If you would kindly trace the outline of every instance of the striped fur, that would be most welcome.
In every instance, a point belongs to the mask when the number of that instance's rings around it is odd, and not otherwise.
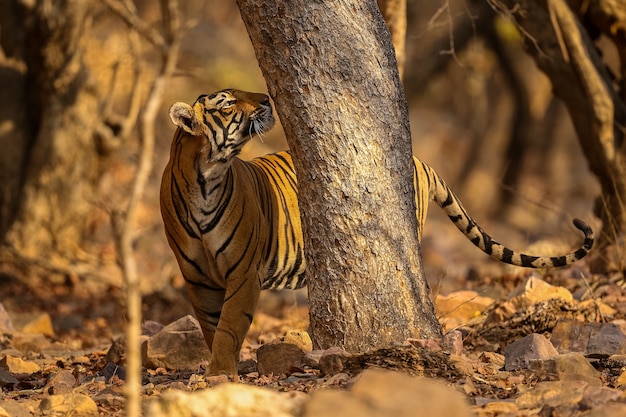
[[[192,106],[176,102],[170,109],[170,117],[178,127],[171,146],[170,159],[164,171],[161,187],[161,210],[168,240],[183,273],[193,306],[212,354],[210,374],[235,374],[241,345],[251,323],[261,289],[299,288],[305,285],[305,266],[302,236],[297,198],[297,182],[289,152],[281,152],[247,161],[235,157],[253,134],[262,134],[275,124],[268,96],[234,90],[225,90],[213,94],[200,96]],[[429,200],[434,200],[465,235],[479,248],[500,261],[525,267],[542,268],[567,265],[585,256],[592,247],[593,235],[590,228],[579,219],[573,222],[585,235],[583,246],[573,253],[559,257],[535,257],[515,252],[492,240],[466,213],[459,201],[433,169],[415,158],[416,212],[420,232],[424,224]]]

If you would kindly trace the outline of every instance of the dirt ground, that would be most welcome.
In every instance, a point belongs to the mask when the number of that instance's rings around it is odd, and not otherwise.
[[[443,380],[465,394],[475,413],[487,416],[503,415],[582,416],[608,401],[624,402],[626,398],[626,341],[619,342],[617,355],[597,355],[586,359],[598,371],[597,378],[612,395],[601,394],[596,401],[571,404],[566,401],[567,392],[561,393],[565,406],[549,402],[526,408],[516,406],[503,412],[493,411],[488,404],[513,404],[541,382],[563,380],[558,374],[542,368],[510,371],[504,367],[505,347],[531,333],[541,334],[550,339],[558,322],[572,320],[581,323],[621,323],[626,317],[626,293],[623,276],[617,272],[611,276],[590,276],[585,280],[579,277],[584,265],[544,275],[526,272],[506,273],[496,276],[470,274],[463,280],[459,278],[454,284],[463,288],[464,292],[451,292],[452,296],[476,290],[476,295],[458,299],[456,307],[445,307],[450,297],[437,294],[438,315],[446,331],[459,330],[463,340],[462,350],[451,355],[449,348],[434,348],[418,343],[408,353],[401,348],[380,351],[352,358],[343,370],[323,373],[315,364],[281,375],[260,375],[253,367],[241,376],[241,383],[266,387],[279,391],[298,391],[307,395],[322,388],[348,389],[360,372],[369,367],[381,367]],[[34,337],[29,352],[22,352],[22,359],[36,362],[41,368],[37,372],[11,375],[16,379],[0,378],[2,397],[0,405],[15,402],[36,415],[43,399],[62,390],[53,377],[68,371],[73,377],[67,390],[86,394],[94,400],[101,415],[124,415],[123,378],[123,360],[116,364],[108,361],[107,353],[113,340],[124,332],[124,302],[120,288],[113,286],[97,293],[90,292],[84,282],[68,278],[63,282],[53,283],[43,280],[36,286],[29,286],[11,276],[3,276],[0,285],[3,306],[13,315],[43,313],[51,317],[53,334]],[[255,351],[264,343],[277,339],[290,330],[306,330],[308,323],[305,293],[265,293],[242,352],[242,359],[255,359]],[[225,381],[203,377],[204,363],[196,369],[177,371],[160,368],[143,370],[144,397],[153,398],[172,389],[191,391],[212,386]],[[175,281],[170,286],[144,297],[144,318],[165,324],[192,312],[183,290]],[[574,296],[570,300],[558,295],[548,301],[506,305],[513,297],[513,290],[530,276],[551,283],[556,288],[566,288]],[[19,336],[5,331],[0,338],[0,357],[16,354],[12,345]],[[487,299],[482,308],[471,304]],[[473,310],[468,313],[462,310],[470,303]],[[441,289],[442,283],[433,282],[431,286]]]

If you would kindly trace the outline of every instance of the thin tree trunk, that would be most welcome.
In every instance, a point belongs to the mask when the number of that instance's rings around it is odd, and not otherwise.
[[[536,1],[532,0],[499,0],[500,11],[515,18],[525,37],[528,52],[532,55],[540,69],[546,73],[553,84],[555,95],[562,99],[568,109],[591,171],[596,175],[602,188],[602,193],[597,202],[597,214],[604,223],[598,241],[597,248],[617,243],[623,243],[623,236],[626,226],[626,145],[624,139],[624,127],[626,123],[626,104],[619,96],[613,86],[612,80],[587,31],[565,0]],[[583,15],[589,11],[585,18],[597,22],[593,30],[605,32],[610,38],[617,27],[626,27],[626,15],[623,11],[623,0],[602,0],[597,2],[582,2],[577,11]],[[617,48],[622,50],[626,45],[626,40],[622,35],[613,38]],[[614,14],[600,19],[596,14],[608,13],[612,10]],[[614,22],[607,27],[607,21]],[[622,70],[626,64],[621,62]],[[599,7],[600,3],[607,7]]]
[[[238,4],[287,136],[299,180],[299,199],[306,252],[312,337],[317,347],[342,346],[351,351],[363,351],[413,337],[434,337],[442,333],[434,313],[422,268],[417,231],[412,174],[411,145],[407,110],[389,34],[375,1],[312,2],[308,0],[238,0]]]
[[[0,165],[0,178],[10,178],[3,185],[0,201],[0,243],[7,243],[22,254],[33,257],[44,256],[49,260],[64,258],[76,258],[87,214],[91,208],[88,202],[94,192],[101,161],[93,134],[99,120],[98,103],[94,89],[89,89],[89,76],[83,61],[84,39],[91,22],[89,2],[82,0],[65,0],[46,4],[13,1],[2,5],[0,24],[3,29],[2,46],[9,56],[22,63],[24,69],[22,87],[10,105],[25,113],[25,117],[19,117],[11,129],[0,132],[0,143],[7,145],[10,162]],[[20,131],[16,136],[12,129]],[[9,90],[17,85],[6,86]],[[23,140],[15,142],[20,136]]]

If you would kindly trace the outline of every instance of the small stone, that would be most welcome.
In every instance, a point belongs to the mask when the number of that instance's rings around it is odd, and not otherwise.
[[[312,350],[314,351],[307,352],[304,357],[303,360],[303,364],[306,366],[313,367],[311,368],[319,369],[319,365],[320,359],[323,354],[326,351],[322,350]]]
[[[24,354],[31,353],[29,352],[41,353],[45,349],[51,345],[50,341],[42,334],[33,334],[21,332],[15,332],[12,339],[11,344],[12,347],[20,351]]]
[[[590,386],[585,389],[582,401],[580,403],[580,409],[592,409],[602,405],[610,401],[616,400],[621,396],[621,391],[613,389],[607,387],[597,386]]]
[[[609,323],[584,323],[573,320],[560,320],[553,330],[552,341],[557,350],[562,353],[573,352],[580,352],[589,357],[598,358],[602,358],[618,354],[626,354],[626,323],[622,320]]]
[[[505,357],[505,370],[510,371],[527,369],[531,360],[542,360],[554,357],[558,355],[557,351],[551,343],[544,336],[534,333],[512,343],[504,349]]]
[[[158,333],[166,327],[161,323],[151,320],[146,320],[146,321],[142,323],[141,327],[142,331],[142,335],[148,336],[149,337],[154,335]]]
[[[53,377],[49,381],[44,388],[44,392],[45,392],[51,395],[60,394],[66,394],[70,392],[76,383],[76,379],[73,374],[71,370],[62,370]]]
[[[123,334],[122,336],[116,337],[113,341],[106,354],[105,358],[108,363],[122,364],[121,363],[125,353],[126,343],[126,339]]]
[[[311,339],[309,335],[306,331],[288,331],[285,336],[281,338],[281,342],[289,343],[297,346],[306,353],[312,351],[312,343]]]
[[[257,351],[257,360],[258,372],[262,375],[267,375],[271,374],[278,375],[291,373],[295,369],[300,369],[303,365],[303,360],[305,353],[301,348],[293,344],[282,342],[263,344]]]
[[[518,415],[519,407],[514,403],[510,402],[498,401],[490,402],[483,405],[478,409],[476,410],[479,417],[484,416],[489,416]]]
[[[374,417],[382,416],[405,417],[412,417],[417,415],[430,416],[441,416],[468,417],[473,415],[463,395],[442,383],[433,379],[409,376],[404,373],[371,369],[367,369],[359,376],[350,391],[324,390],[315,391],[305,406],[304,417],[341,417],[345,416]]]
[[[0,368],[0,388],[5,387],[11,388],[19,382],[10,372],[2,368]]]
[[[587,385],[584,381],[573,381],[550,381],[537,383],[535,387],[525,392],[516,399],[516,404],[520,409],[539,408],[545,406],[555,407],[560,406],[574,406],[580,402],[583,398],[584,391]]]
[[[125,380],[126,375],[125,374],[125,368],[121,366],[114,363],[108,362],[105,366],[98,374],[103,377],[104,377],[107,382],[111,380],[111,378],[115,377],[121,380]]]
[[[535,276],[530,276],[526,281],[522,283],[511,292],[509,296],[509,301],[513,302],[518,308],[527,306],[551,299],[558,298],[571,302],[574,300],[570,291],[563,287],[551,285]]]
[[[186,416],[223,417],[229,416],[246,417],[268,416],[277,417],[290,417],[301,415],[302,399],[293,398],[286,394],[276,392],[272,390],[260,387],[233,383],[224,383],[209,389],[192,392],[172,391],[162,394],[159,398],[148,403],[145,415],[152,417],[175,417]]]
[[[99,417],[98,409],[96,404],[88,395],[69,393],[68,394],[48,396],[41,401],[39,408],[42,415],[67,416]]]
[[[437,315],[448,330],[467,323],[471,320],[481,315],[488,307],[494,303],[493,299],[489,297],[480,296],[477,292],[469,290],[462,290],[453,292],[447,295],[438,295],[435,302],[435,310]]]
[[[145,366],[149,368],[156,368],[161,367],[174,370],[191,369],[196,369],[201,362],[209,360],[211,356],[205,341],[198,321],[192,316],[188,315],[170,324],[158,333],[146,340],[142,345],[142,357]]]
[[[538,361],[533,361],[531,368],[536,371],[543,371],[548,374],[557,376],[558,381],[562,382],[567,381],[583,381],[592,386],[600,386],[602,383],[600,378],[600,374],[581,353],[573,352],[572,353],[564,354],[546,360]]]
[[[441,344],[443,349],[448,352],[455,355],[461,355],[463,352],[463,339],[462,332],[458,330],[454,330],[449,332],[444,335]]]
[[[246,360],[240,361],[237,366],[239,376],[240,375],[244,375],[255,372],[258,372],[258,366],[256,361],[252,359],[248,359]]]
[[[11,318],[7,312],[1,302],[0,304],[0,332],[4,331],[5,332],[11,333],[15,331],[15,328],[11,319]]]
[[[0,368],[2,368],[13,374],[31,374],[40,371],[40,366],[34,362],[30,361],[25,361],[20,358],[15,357],[7,355],[0,359]]]
[[[32,414],[24,407],[20,404],[15,401],[4,401],[0,403],[0,417],[32,417]]]
[[[343,371],[347,359],[349,359],[352,355],[343,349],[339,347],[331,347],[325,351],[321,356],[319,362],[319,369],[322,375],[335,374]]]
[[[622,417],[626,415],[626,403],[620,402],[614,402],[612,403],[608,403],[598,407],[592,410],[586,417]]]
[[[37,313],[16,313],[12,314],[12,320],[16,330],[26,333],[35,334],[42,334],[50,337],[54,336],[54,332],[51,319],[49,314],[44,312]]]
[[[626,370],[624,371],[623,371],[617,379],[616,382],[616,386],[622,387],[626,386]]]

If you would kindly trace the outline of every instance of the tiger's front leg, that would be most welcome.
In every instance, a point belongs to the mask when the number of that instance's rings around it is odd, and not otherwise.
[[[208,374],[213,375],[223,374],[236,376],[240,350],[243,342],[252,322],[254,313],[256,309],[260,293],[260,281],[256,275],[249,274],[236,280],[228,281],[227,289],[222,310],[217,327],[214,333],[210,347],[212,354]],[[203,331],[208,342],[207,332],[203,326]]]

